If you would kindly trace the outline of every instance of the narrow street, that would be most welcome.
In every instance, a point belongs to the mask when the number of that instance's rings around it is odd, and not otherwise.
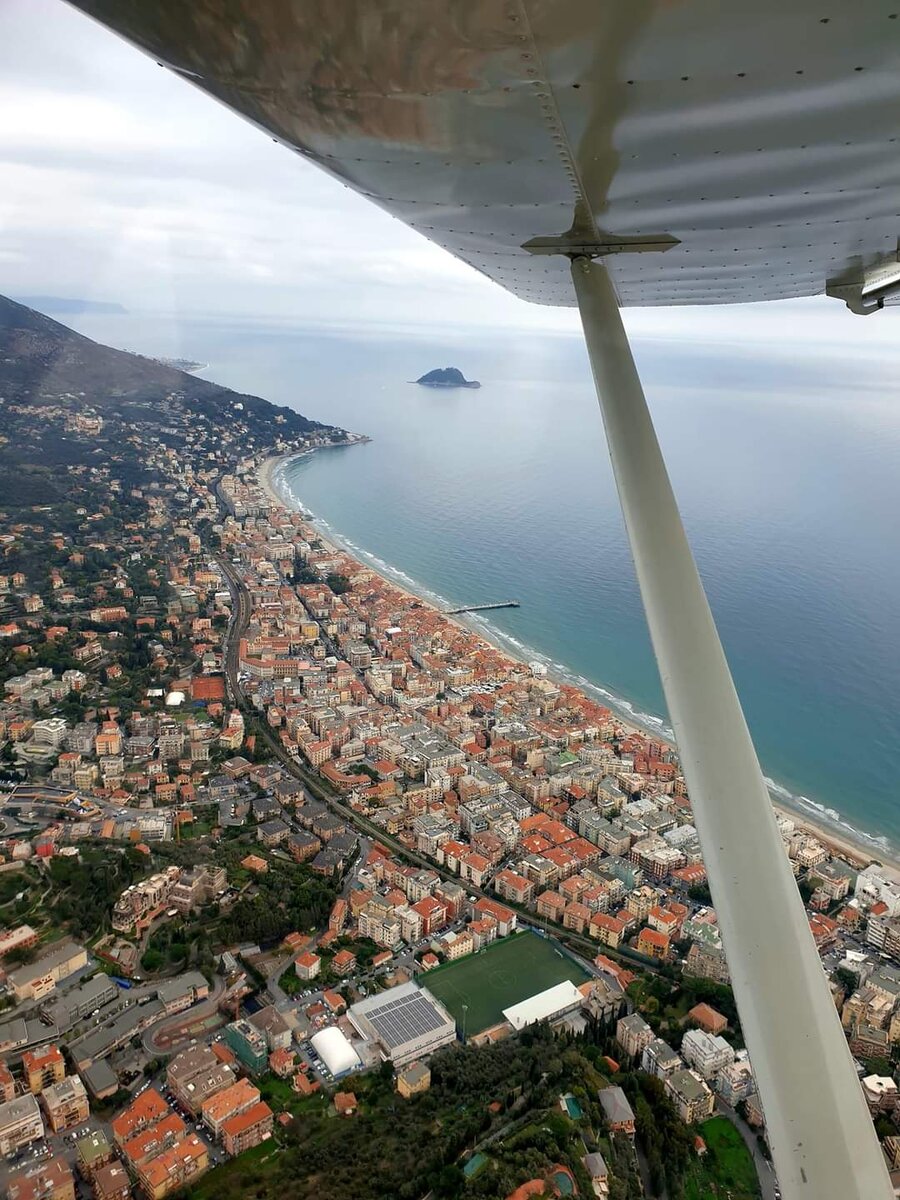
[[[716,1108],[720,1114],[728,1119],[741,1135],[753,1159],[760,1185],[762,1200],[776,1200],[777,1182],[774,1170],[770,1162],[762,1152],[758,1144],[756,1132],[741,1118],[737,1112],[717,1097]]]

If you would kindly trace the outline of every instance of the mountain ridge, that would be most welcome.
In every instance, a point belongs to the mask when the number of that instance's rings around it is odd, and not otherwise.
[[[260,397],[235,391],[156,360],[102,345],[42,313],[5,297],[0,297],[0,503],[22,507],[65,492],[61,471],[103,469],[131,487],[152,481],[155,475],[146,466],[147,449],[154,444],[203,443],[209,467],[231,471],[243,458],[266,452],[289,453],[321,445],[344,444],[358,440],[344,430],[312,420],[290,408],[274,405]]]

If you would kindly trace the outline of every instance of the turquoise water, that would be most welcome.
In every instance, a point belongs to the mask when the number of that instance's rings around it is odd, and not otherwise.
[[[556,1185],[561,1195],[572,1195],[574,1192],[574,1184],[571,1176],[567,1171],[559,1170],[552,1173],[551,1179]]]
[[[577,1099],[572,1094],[567,1094],[564,1098],[567,1110],[570,1117],[574,1120],[578,1120],[583,1116],[583,1112]]]
[[[81,320],[83,332],[147,352],[187,355],[210,363],[208,377],[372,436],[369,445],[318,453],[294,463],[284,476],[291,491],[351,544],[401,572],[400,580],[457,604],[516,598],[520,609],[496,611],[482,628],[525,657],[541,656],[574,679],[606,689],[662,728],[666,715],[617,503],[583,346],[576,336],[425,336],[375,328],[364,331],[273,328],[249,323],[183,325],[174,336],[148,322]],[[736,346],[643,342],[635,350],[690,536],[765,770],[786,789],[857,828],[900,844],[898,688],[900,684],[900,470],[900,404],[893,370],[860,357],[792,357]],[[434,366],[456,365],[483,384],[479,391],[435,392],[406,383]]]
[[[479,1151],[468,1160],[463,1168],[463,1174],[468,1179],[474,1176],[484,1164],[487,1160],[486,1156]]]

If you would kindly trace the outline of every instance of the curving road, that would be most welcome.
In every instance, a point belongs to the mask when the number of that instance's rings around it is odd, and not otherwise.
[[[190,1025],[216,1014],[218,1010],[218,1003],[225,989],[225,980],[216,974],[208,998],[180,1012],[164,1017],[146,1030],[142,1036],[142,1044],[144,1049],[151,1057],[163,1054],[169,1055],[175,1053],[190,1043],[192,1036],[188,1031],[184,1037],[161,1048],[157,1043],[160,1036],[171,1031],[176,1031],[181,1027]]]

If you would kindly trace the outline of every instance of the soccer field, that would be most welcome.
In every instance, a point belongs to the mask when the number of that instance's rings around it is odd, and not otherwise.
[[[585,971],[557,948],[556,944],[530,932],[523,932],[498,941],[484,951],[434,969],[420,978],[420,982],[448,1009],[462,1032],[463,1026],[463,1004],[468,1006],[465,1023],[466,1035],[470,1036],[501,1021],[505,1009],[566,980],[578,985],[590,978]]]

